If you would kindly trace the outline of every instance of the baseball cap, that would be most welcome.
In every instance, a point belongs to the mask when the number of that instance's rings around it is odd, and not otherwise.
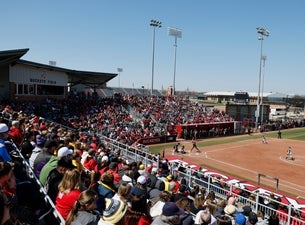
[[[144,184],[146,184],[146,177],[144,176],[139,176],[137,179],[137,183],[139,183],[143,185]]]
[[[8,126],[6,124],[2,123],[0,123],[0,133],[4,133],[8,131]]]
[[[73,153],[74,152],[70,149],[67,148],[69,147],[62,147],[58,150],[57,157],[60,158],[64,157]]]
[[[248,218],[249,218],[249,222],[252,224],[256,224],[258,220],[257,218],[257,214],[254,212],[250,212]]]
[[[163,207],[162,210],[162,214],[165,216],[169,216],[180,215],[184,214],[184,210],[183,210],[177,206],[175,202],[166,202]]]
[[[238,213],[235,217],[235,221],[237,225],[245,225],[246,223],[246,218],[242,213]]]

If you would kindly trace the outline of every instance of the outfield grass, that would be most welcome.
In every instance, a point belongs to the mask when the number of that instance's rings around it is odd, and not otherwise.
[[[255,133],[257,134],[249,135],[239,135],[230,137],[220,138],[209,138],[197,141],[197,145],[199,147],[210,146],[229,143],[235,142],[252,139],[259,139],[263,136],[259,133]],[[292,129],[282,130],[282,138],[289,139],[297,140],[301,141],[305,141],[305,128],[295,128],[297,129]],[[149,146],[152,153],[158,153],[162,151],[163,149],[172,148],[174,144],[172,141],[171,143],[169,143],[154,145]],[[265,135],[267,139],[270,138],[277,138],[277,131],[272,131],[274,132],[266,132]]]

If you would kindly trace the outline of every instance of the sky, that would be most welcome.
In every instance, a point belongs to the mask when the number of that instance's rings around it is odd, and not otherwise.
[[[305,95],[305,0],[299,0],[178,0],[65,0],[26,0],[3,0],[1,4],[0,18],[1,22],[0,51],[27,48],[31,49],[21,59],[47,64],[51,61],[56,61],[56,66],[69,69],[97,72],[114,73],[120,74],[108,83],[109,87],[151,88],[153,76],[153,88],[161,90],[174,85],[174,76],[176,91],[237,91],[258,92],[259,86],[266,92]],[[175,38],[168,35],[168,27],[177,28],[182,31],[182,37],[177,39],[177,48],[174,47]],[[259,39],[256,27],[262,27],[270,31],[270,37],[264,37],[263,43]],[[155,28],[155,49],[153,45],[154,28],[150,24],[151,19],[163,22],[161,28]],[[266,57],[265,66],[260,66],[261,44],[263,53]],[[176,48],[176,68],[174,65]],[[118,73],[118,68],[122,68],[122,72]],[[261,74],[261,85],[258,84]]]

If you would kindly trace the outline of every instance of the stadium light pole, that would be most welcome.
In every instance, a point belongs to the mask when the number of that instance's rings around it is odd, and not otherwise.
[[[152,59],[152,73],[151,90],[151,95],[153,95],[153,91],[154,75],[154,63],[155,47],[155,28],[161,28],[161,26],[162,22],[155,20],[151,20],[150,22],[150,26],[154,27],[153,28],[153,42]]]
[[[267,56],[265,55],[263,55],[262,58],[263,63],[262,64],[263,69],[262,76],[262,86],[261,90],[262,88],[261,95],[261,124],[265,123],[264,122],[264,112],[263,101],[264,85],[265,69],[265,62],[267,58]]]
[[[259,76],[259,84],[258,89],[257,102],[256,117],[256,128],[258,128],[258,125],[260,113],[260,100],[261,84],[262,70],[262,66],[263,48],[263,44],[264,36],[268,37],[269,35],[269,31],[264,28],[258,27],[256,28],[259,35],[260,34],[259,38],[257,39],[261,41],[260,50],[260,59]]]
[[[174,28],[168,27],[168,34],[169,36],[173,36],[175,37],[174,50],[174,67],[173,84],[173,95],[175,95],[175,85],[176,69],[176,61],[177,45],[177,38],[181,38],[182,36],[182,30],[178,29],[179,28]]]
[[[120,89],[120,73],[123,72],[123,68],[117,68],[118,76],[118,86]]]

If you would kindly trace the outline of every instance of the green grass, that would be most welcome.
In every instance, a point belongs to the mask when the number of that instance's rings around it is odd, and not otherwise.
[[[200,147],[210,146],[229,143],[237,142],[245,140],[255,139],[259,139],[263,136],[259,133],[256,133],[252,135],[239,135],[230,137],[220,138],[211,138],[203,139],[198,141],[197,146]],[[305,141],[305,128],[298,128],[294,129],[290,129],[282,130],[282,138],[295,140],[304,141]],[[163,151],[161,150],[168,148],[172,148],[174,144],[173,142],[169,143],[154,145],[149,146],[152,153],[158,153]],[[274,132],[266,132],[265,135],[267,139],[270,138],[277,138],[277,131],[272,131]]]

